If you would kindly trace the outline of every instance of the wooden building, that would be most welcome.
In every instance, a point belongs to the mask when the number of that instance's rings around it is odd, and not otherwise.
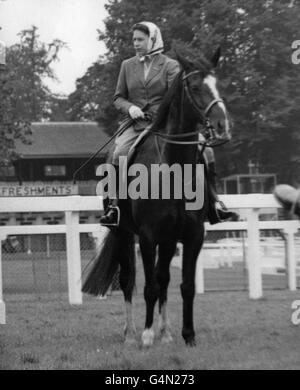
[[[32,134],[29,138],[30,144],[25,144],[18,140],[16,142],[16,151],[19,157],[11,167],[0,167],[0,197],[45,196],[86,195],[96,195],[96,187],[99,180],[96,175],[96,167],[105,161],[109,146],[104,149],[99,155],[78,174],[76,182],[73,182],[73,173],[109,139],[102,128],[95,122],[40,122],[32,124]],[[0,215],[0,225],[60,224],[64,222],[64,213],[11,213]],[[80,213],[80,223],[93,223],[98,222],[103,210],[94,213],[86,212]],[[29,248],[39,247],[45,244],[44,239],[27,237],[30,242]],[[63,235],[59,239],[60,244],[51,245],[57,248],[63,248],[65,244]],[[26,237],[18,237],[18,242],[25,245]],[[58,240],[52,236],[51,240]]]
[[[32,124],[32,134],[29,138],[30,144],[25,144],[18,140],[16,142],[16,151],[19,157],[14,163],[12,167],[0,167],[0,197],[13,196],[56,196],[77,194],[82,195],[94,195],[97,182],[96,169],[98,165],[104,162],[108,150],[108,146],[90,163],[78,174],[76,182],[73,182],[73,175],[76,170],[107,141],[108,137],[102,128],[95,122],[41,122]]]

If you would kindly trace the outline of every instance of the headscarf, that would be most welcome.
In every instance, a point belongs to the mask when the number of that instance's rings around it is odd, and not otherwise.
[[[144,62],[146,57],[151,58],[152,56],[163,52],[164,48],[164,45],[160,29],[153,23],[144,21],[137,24],[139,24],[145,25],[148,28],[149,32],[149,37],[147,51],[146,55],[140,57],[140,61]]]

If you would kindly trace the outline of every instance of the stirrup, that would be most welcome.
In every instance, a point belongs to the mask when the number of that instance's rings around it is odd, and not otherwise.
[[[236,213],[232,211],[229,211],[222,201],[217,201],[209,215],[208,219],[211,225],[223,222],[232,221],[238,221],[239,219],[239,215]],[[224,219],[219,215],[223,212],[228,214],[228,217]],[[219,210],[216,206],[217,203],[221,205],[222,208],[220,209]]]
[[[115,223],[104,223],[100,221],[100,225],[103,226],[113,226],[118,227],[120,222],[120,210],[118,206],[108,206],[109,209],[113,209],[117,211],[117,222]]]

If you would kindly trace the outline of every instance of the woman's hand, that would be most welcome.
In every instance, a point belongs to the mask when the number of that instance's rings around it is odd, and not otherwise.
[[[138,107],[133,105],[129,109],[129,114],[132,119],[138,119],[142,118],[143,120],[144,116],[144,112]]]

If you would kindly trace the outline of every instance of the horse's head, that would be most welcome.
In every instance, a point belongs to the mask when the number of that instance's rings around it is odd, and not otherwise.
[[[220,56],[220,48],[218,48],[213,56],[211,60],[201,59],[202,61],[192,62],[182,57],[177,53],[177,57],[183,69],[183,74],[182,78],[184,85],[184,90],[191,105],[194,113],[198,118],[199,122],[204,126],[204,134],[210,141],[212,145],[223,140],[225,141],[231,138],[229,113],[228,113],[224,101],[220,96],[217,86],[217,77],[215,73],[215,69],[218,64]]]

